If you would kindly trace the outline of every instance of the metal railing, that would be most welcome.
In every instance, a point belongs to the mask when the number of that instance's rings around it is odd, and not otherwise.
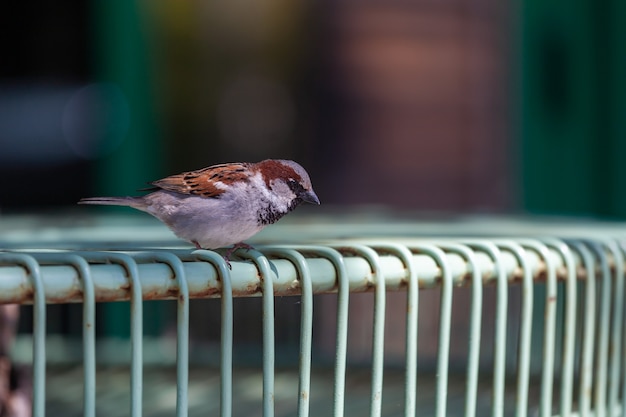
[[[299,380],[297,416],[309,416],[314,296],[323,293],[337,293],[337,315],[334,377],[333,416],[344,416],[345,406],[349,303],[353,292],[374,292],[374,304],[369,415],[382,416],[386,298],[388,291],[406,291],[404,416],[416,416],[418,384],[418,326],[425,318],[418,317],[419,296],[429,288],[440,288],[435,404],[435,416],[457,415],[476,416],[480,367],[481,336],[484,331],[484,303],[495,302],[493,355],[489,369],[492,397],[489,415],[534,415],[625,416],[626,383],[624,329],[624,261],[626,246],[615,228],[613,232],[573,234],[562,239],[533,237],[451,238],[418,239],[402,237],[332,241],[314,245],[260,246],[255,250],[238,250],[239,261],[231,261],[232,270],[218,253],[203,250],[65,251],[22,250],[0,253],[0,303],[32,303],[34,311],[33,334],[33,416],[45,416],[46,344],[46,305],[53,303],[81,302],[83,306],[84,416],[95,416],[95,305],[99,302],[129,300],[131,307],[131,416],[142,416],[142,299],[177,299],[177,377],[176,416],[187,416],[189,302],[195,298],[221,298],[221,346],[220,415],[225,417],[233,414],[233,326],[233,297],[262,296],[263,344],[263,416],[274,416],[274,296],[281,295],[301,296]],[[451,324],[456,287],[470,287],[471,296],[463,410],[449,410],[448,402]],[[516,353],[517,363],[513,377],[515,405],[506,407],[507,332],[510,320],[509,289],[519,286],[521,295]],[[537,335],[536,323],[542,324],[542,343],[539,399],[530,398],[532,341]],[[483,287],[496,286],[496,300],[483,300]],[[546,289],[540,298],[536,297],[538,286]]]

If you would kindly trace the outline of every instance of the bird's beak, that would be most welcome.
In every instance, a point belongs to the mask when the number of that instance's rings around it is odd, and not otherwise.
[[[321,204],[320,203],[319,199],[315,193],[311,190],[312,191],[307,191],[300,194],[299,197],[305,202],[317,205]]]

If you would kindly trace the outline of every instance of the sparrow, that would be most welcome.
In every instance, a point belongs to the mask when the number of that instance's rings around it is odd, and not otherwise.
[[[140,191],[152,191],[147,195],[135,197],[98,197],[81,199],[78,204],[127,206],[143,211],[157,218],[171,229],[177,237],[193,243],[197,249],[214,249],[234,245],[225,257],[227,261],[231,253],[238,248],[251,248],[244,241],[278,220],[304,202],[319,205],[320,201],[314,191],[308,174],[302,166],[291,160],[268,159],[255,163],[227,163],[174,175],[149,183],[152,187]]]

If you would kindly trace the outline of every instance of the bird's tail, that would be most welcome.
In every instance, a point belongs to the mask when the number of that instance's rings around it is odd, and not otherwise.
[[[145,206],[142,197],[93,197],[91,198],[84,198],[79,200],[78,204],[95,205],[102,205],[125,206],[129,206],[137,209],[141,209]]]

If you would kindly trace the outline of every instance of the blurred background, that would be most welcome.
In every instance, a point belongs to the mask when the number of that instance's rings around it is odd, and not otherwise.
[[[311,172],[317,191],[325,205],[367,204],[436,212],[531,212],[625,217],[626,170],[621,162],[626,140],[626,99],[625,8],[619,0],[588,1],[562,7],[566,3],[476,1],[301,1],[272,0],[127,2],[98,0],[87,2],[72,0],[58,6],[42,2],[1,7],[2,61],[0,68],[0,209],[7,212],[73,205],[81,196],[132,193],[146,182],[165,175],[227,161],[254,161],[270,157],[295,158]]]
[[[72,208],[64,218],[84,215],[85,210],[73,206],[84,196],[132,194],[146,182],[171,174],[223,162],[284,158],[295,159],[308,169],[322,204],[344,214],[363,206],[424,213],[533,213],[626,219],[626,34],[626,3],[619,0],[568,2],[470,0],[313,1],[303,0],[143,1],[71,0],[60,3],[18,2],[3,5],[0,12],[0,213],[44,213]],[[287,322],[276,336],[297,353],[297,302],[289,298],[276,304]],[[216,341],[219,337],[219,304],[210,301],[193,304],[215,326],[196,325],[195,338]],[[128,328],[122,304],[99,306],[109,309],[99,328],[104,335],[125,337]],[[58,333],[80,334],[80,306],[63,306],[56,317]],[[163,320],[175,322],[157,305],[146,331],[163,336]],[[259,328],[238,331],[254,347],[260,343]],[[368,345],[367,322],[361,336],[355,324],[353,337]],[[366,311],[371,304],[356,301],[350,311]],[[247,303],[239,311],[259,312],[258,305]],[[403,344],[392,342],[401,353]],[[330,349],[332,340],[321,341]]]

